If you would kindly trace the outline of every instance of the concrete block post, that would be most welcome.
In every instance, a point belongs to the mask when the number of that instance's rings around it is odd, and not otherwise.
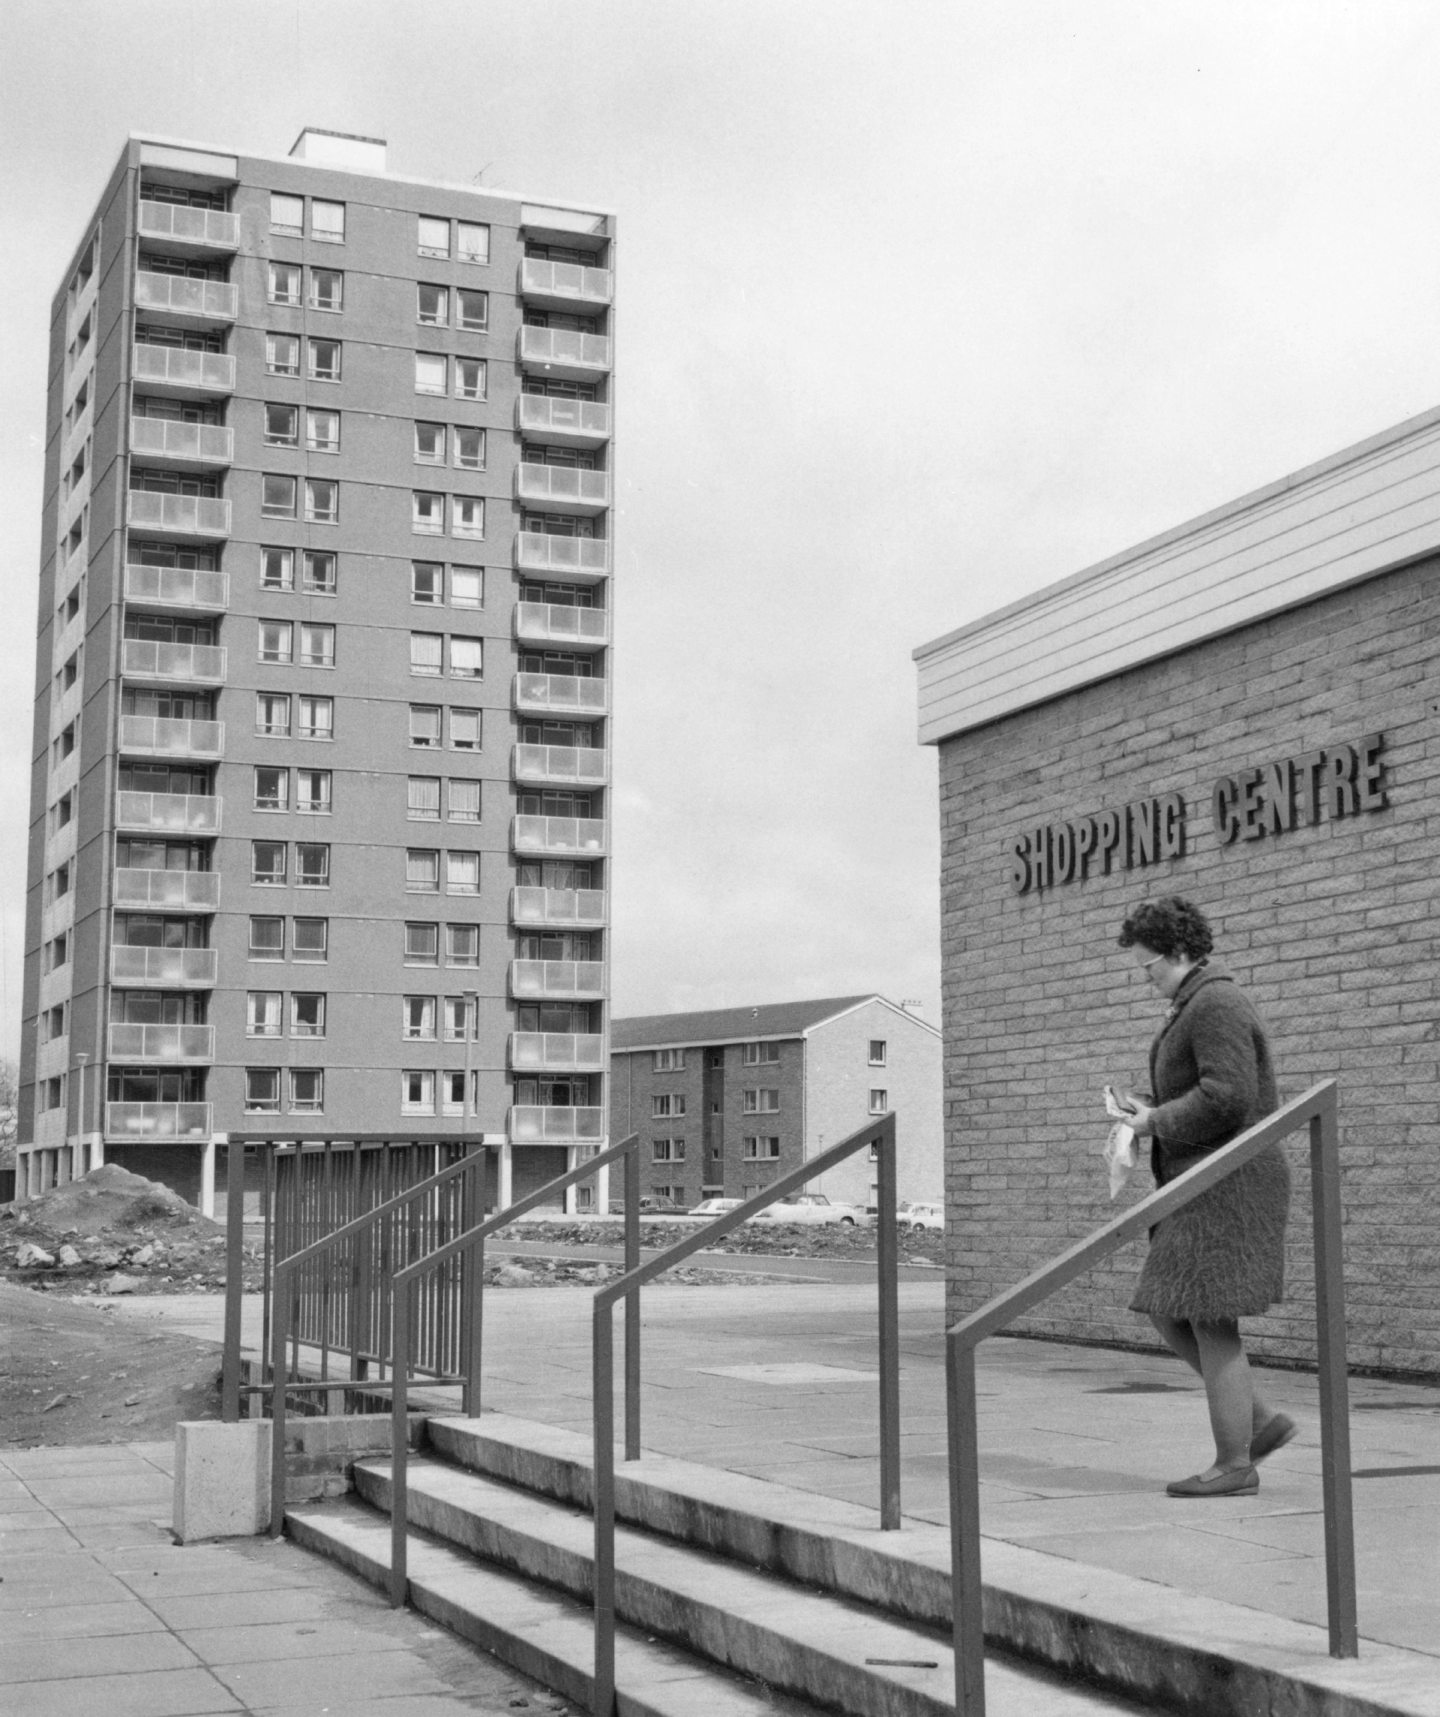
[[[183,1544],[224,1537],[259,1535],[268,1529],[270,1517],[271,1420],[181,1422],[177,1424],[172,1523],[177,1540]]]

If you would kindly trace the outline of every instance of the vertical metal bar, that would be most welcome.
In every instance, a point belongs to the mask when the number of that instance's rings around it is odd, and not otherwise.
[[[627,1462],[640,1459],[641,1440],[641,1324],[640,1289],[636,1285],[628,1291],[625,1301],[624,1340],[625,1370],[625,1434],[624,1457]],[[640,1260],[640,1180],[637,1137],[624,1157],[624,1267],[627,1274],[638,1267]]]
[[[1358,1629],[1355,1579],[1343,1263],[1343,1223],[1340,1176],[1337,1097],[1333,1086],[1310,1124],[1313,1232],[1316,1275],[1316,1303],[1327,1595],[1330,1655],[1342,1658],[1358,1656]]]
[[[239,1421],[242,1323],[244,1210],[243,1201],[245,1146],[231,1139],[227,1144],[226,1276],[224,1339],[222,1370],[222,1417],[225,1423]]]
[[[393,1283],[391,1348],[393,1365],[391,1511],[391,1547],[389,1593],[392,1606],[398,1608],[405,1605],[408,1584],[407,1553],[407,1489],[409,1337],[410,1285],[407,1279]]]
[[[593,1556],[594,1662],[592,1717],[613,1717],[615,1702],[615,1589],[614,1452],[613,1411],[613,1320],[610,1306],[596,1303],[593,1313],[592,1354],[592,1402],[594,1443],[593,1476],[594,1549]]]
[[[262,1274],[262,1319],[261,1348],[265,1364],[269,1364],[271,1352],[272,1292],[272,1277],[276,1265],[277,1251],[276,1223],[278,1196],[277,1154],[272,1144],[264,1143],[260,1147],[262,1159],[262,1200],[264,1220]]]
[[[953,1637],[957,1717],[985,1717],[983,1602],[980,1559],[978,1447],[975,1348],[951,1335],[946,1338],[946,1371],[952,1573]]]
[[[272,1319],[273,1345],[271,1359],[272,1436],[270,1537],[278,1537],[282,1534],[285,1508],[285,1448],[287,1401],[286,1333],[287,1313],[292,1303],[291,1282],[283,1267],[277,1268]]]
[[[880,1395],[880,1509],[882,1530],[899,1530],[901,1523],[901,1464],[899,1378],[898,1257],[896,1178],[896,1120],[893,1114],[885,1119],[878,1141],[879,1166],[877,1259]]]
[[[468,1249],[466,1263],[470,1319],[465,1367],[466,1380],[462,1408],[466,1417],[477,1418],[482,1410],[483,1382],[483,1323],[484,1303],[485,1245],[483,1237]]]

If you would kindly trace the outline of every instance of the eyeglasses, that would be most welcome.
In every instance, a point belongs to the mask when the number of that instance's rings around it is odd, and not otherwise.
[[[1140,962],[1139,969],[1143,972],[1149,973],[1150,968],[1168,957],[1162,954],[1158,954],[1148,960]]]

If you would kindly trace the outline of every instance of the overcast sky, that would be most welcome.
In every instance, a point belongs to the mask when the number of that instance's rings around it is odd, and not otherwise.
[[[876,990],[940,1017],[935,757],[916,745],[913,647],[1091,562],[1440,402],[1440,10],[1428,0],[1064,0],[6,0],[0,11],[0,280],[8,307],[0,376],[0,568],[7,594],[0,648],[1,1049],[18,1044],[48,301],[128,131],[150,131],[252,153],[284,154],[304,124],[387,137],[392,170],[613,207],[620,214],[613,987],[617,1014]]]

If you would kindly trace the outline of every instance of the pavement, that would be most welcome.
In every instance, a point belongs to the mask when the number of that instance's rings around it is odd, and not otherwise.
[[[1200,1596],[1324,1628],[1326,1595],[1316,1379],[1304,1373],[1256,1368],[1264,1394],[1301,1424],[1300,1438],[1263,1464],[1258,1495],[1206,1501],[1167,1498],[1165,1480],[1203,1469],[1212,1454],[1200,1381],[1170,1357],[1002,1337],[983,1343],[978,1359],[982,1534],[1072,1564],[1077,1592],[1093,1568],[1137,1577],[1172,1592],[1175,1607]],[[861,1504],[877,1502],[875,1288],[855,1283],[657,1286],[647,1292],[642,1320],[645,1447]],[[254,1580],[257,1557],[291,1558],[274,1566],[301,1591],[320,1590],[336,1575],[286,1544],[175,1548],[168,1543],[168,1449],[30,1450],[0,1455],[0,1492],[11,1497],[0,1540],[0,1603],[47,1639],[85,1640],[101,1664],[115,1634],[87,1632],[88,1615],[148,1613],[144,1635],[163,1633],[192,1657],[167,1669],[99,1669],[86,1680],[161,1674],[208,1675],[231,1704],[95,1704],[107,1717],[211,1710],[320,1711],[318,1703],[251,1702],[237,1662],[205,1659],[216,1622],[168,1608],[159,1579],[194,1594],[187,1569],[224,1582],[233,1566]],[[1440,1688],[1440,1387],[1354,1377],[1349,1388],[1360,1640],[1382,1642],[1431,1655]],[[590,1290],[566,1287],[495,1292],[486,1303],[484,1407],[588,1432],[590,1421]],[[937,1524],[947,1518],[942,1282],[901,1282],[902,1510]],[[0,1683],[25,1681],[25,1699],[8,1708],[0,1685],[0,1717],[90,1710],[64,1693],[77,1679],[36,1679],[50,1648],[26,1652],[7,1617],[0,1647]],[[125,1298],[111,1313],[218,1340],[223,1307],[217,1296]],[[462,1694],[430,1690],[412,1716],[453,1712]],[[344,1576],[347,1601],[388,1617]],[[258,1304],[246,1303],[247,1345],[258,1343]],[[412,1717],[410,1703],[386,1698],[385,1717]],[[278,1663],[303,1642],[276,1634]],[[368,1706],[340,1700],[332,1709],[367,1713]],[[232,1618],[231,1630],[277,1624]],[[53,1685],[54,1706],[31,1695]]]

